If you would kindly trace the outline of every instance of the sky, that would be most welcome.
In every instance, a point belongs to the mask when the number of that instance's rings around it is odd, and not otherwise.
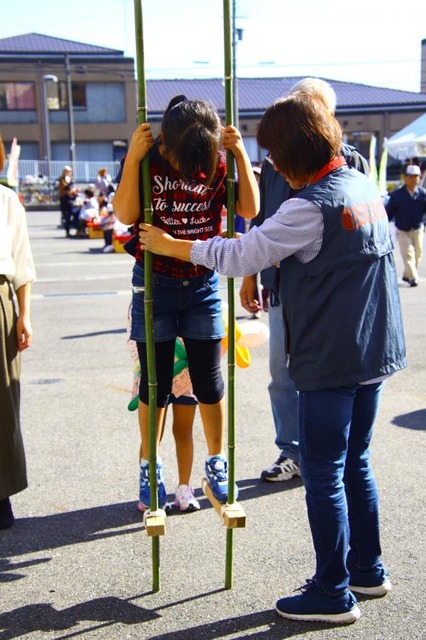
[[[386,0],[359,0],[351,3],[344,0],[302,0],[234,0],[236,8],[236,28],[242,30],[242,39],[237,42],[235,60],[237,77],[312,76],[416,92],[420,91],[421,40],[426,39],[426,4],[425,0],[407,5]],[[146,79],[207,78],[223,77],[224,72],[224,57],[223,0],[142,0],[145,65]],[[56,0],[14,0],[2,14],[0,22],[0,39],[33,32],[121,50],[128,56],[136,56],[134,8],[134,0],[72,0],[63,3]]]

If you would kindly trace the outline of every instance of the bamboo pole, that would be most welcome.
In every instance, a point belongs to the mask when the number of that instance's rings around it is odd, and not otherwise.
[[[153,319],[152,252],[144,251],[145,298],[144,303],[146,332],[149,397],[149,453],[150,493],[150,511],[154,514],[158,514],[158,492],[156,466],[157,460],[156,441],[157,385],[154,340]],[[137,113],[138,125],[147,121],[146,82],[145,80],[142,0],[134,0],[135,31],[136,39],[136,55],[138,90],[138,104]],[[152,225],[151,184],[149,158],[147,154],[143,159],[141,170],[143,190],[144,221]],[[152,587],[154,592],[160,591],[160,544],[156,529],[152,538]]]
[[[228,504],[232,505],[235,501],[235,312],[234,279],[229,277],[227,281],[228,287]],[[230,0],[224,0],[223,4],[224,24],[224,57],[225,103],[225,118],[227,126],[233,124],[233,109],[232,36],[231,9]],[[233,154],[228,149],[227,153],[227,238],[233,238],[235,229],[234,214],[235,171]],[[225,589],[231,589],[233,585],[233,562],[234,528],[227,528],[226,535],[226,558]]]

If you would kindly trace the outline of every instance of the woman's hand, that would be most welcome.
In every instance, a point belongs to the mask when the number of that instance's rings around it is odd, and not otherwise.
[[[16,329],[17,329],[18,351],[20,352],[31,346],[32,340],[32,329],[30,321],[28,317],[22,315],[18,315]]]
[[[227,231],[223,231],[219,234],[220,236],[221,237],[225,239],[229,237],[228,236]],[[242,233],[238,232],[234,232],[233,238],[236,239],[242,236]]]
[[[139,240],[142,248],[158,255],[163,255],[180,259],[184,261],[191,262],[191,248],[194,243],[193,241],[177,239],[173,237],[157,227],[142,222],[139,226],[140,230],[139,235]]]
[[[139,235],[139,240],[142,248],[158,255],[170,255],[171,244],[174,242],[174,238],[161,229],[146,223],[142,223],[138,226],[140,230]],[[167,250],[169,247],[169,253]]]

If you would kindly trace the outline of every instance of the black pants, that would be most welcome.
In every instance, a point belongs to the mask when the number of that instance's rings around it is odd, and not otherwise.
[[[189,371],[193,387],[193,391],[199,402],[206,404],[214,404],[220,401],[224,394],[224,383],[221,370],[221,340],[197,340],[185,338],[184,342],[187,355]],[[157,384],[157,407],[163,407],[167,406],[172,387],[175,345],[175,339],[169,341],[155,343],[155,349]],[[141,376],[139,390],[139,398],[145,404],[149,403],[147,366],[146,343],[137,342],[138,353],[141,366]]]

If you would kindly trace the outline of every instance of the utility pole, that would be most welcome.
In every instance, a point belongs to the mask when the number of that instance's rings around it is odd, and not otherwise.
[[[238,88],[237,65],[237,43],[242,40],[243,34],[243,29],[236,28],[236,0],[233,0],[232,9],[232,65],[233,87],[233,123],[236,128],[239,129],[239,95]]]
[[[51,145],[50,128],[49,113],[48,102],[47,83],[50,82],[57,83],[59,78],[55,75],[49,74],[43,76],[42,81],[42,98],[43,104],[44,126],[44,158],[47,163],[47,174],[50,179],[51,157]]]

